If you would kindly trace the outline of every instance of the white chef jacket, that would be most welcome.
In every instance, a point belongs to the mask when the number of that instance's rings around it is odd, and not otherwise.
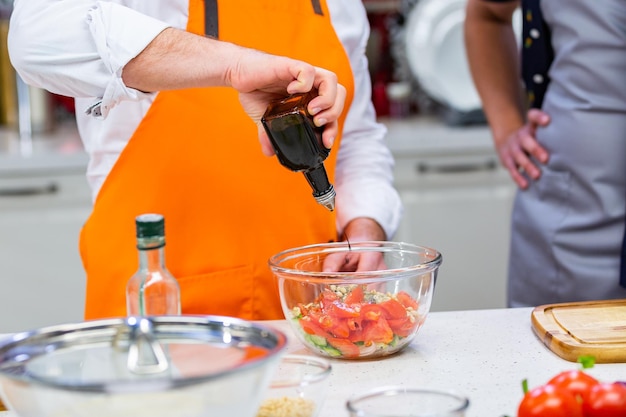
[[[85,148],[90,157],[86,174],[95,199],[100,188],[117,159],[154,100],[155,93],[144,93],[125,86],[121,78],[124,65],[137,55],[166,27],[186,28],[188,15],[188,0],[63,0],[15,0],[9,31],[9,51],[12,63],[25,82],[58,94],[75,97],[78,128]],[[402,204],[393,184],[393,157],[385,142],[386,127],[376,121],[375,111],[371,101],[371,87],[365,50],[369,34],[367,16],[361,0],[327,0],[332,23],[349,57],[354,74],[355,92],[353,102],[346,119],[340,148],[338,152],[334,186],[337,193],[337,228],[340,233],[348,222],[357,217],[371,217],[381,225],[390,240],[397,229],[402,213]]]

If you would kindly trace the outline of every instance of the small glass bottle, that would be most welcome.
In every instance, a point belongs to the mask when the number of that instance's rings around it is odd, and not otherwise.
[[[168,315],[177,315],[181,313],[180,298],[180,290],[178,282],[166,268],[164,252],[165,245],[164,224],[164,217],[159,214],[144,214],[136,217],[136,238],[139,255],[139,267],[137,271],[128,281],[126,294],[128,315],[135,316]]]
[[[333,185],[329,182],[323,162],[331,151],[323,146],[322,139],[323,128],[315,126],[312,118],[306,109],[310,100],[315,97],[316,91],[312,89],[310,93],[296,94],[274,102],[269,105],[262,119],[262,123],[274,148],[279,161],[283,166],[293,171],[303,173],[313,191],[313,195],[317,202],[331,211],[334,211],[336,194]]]

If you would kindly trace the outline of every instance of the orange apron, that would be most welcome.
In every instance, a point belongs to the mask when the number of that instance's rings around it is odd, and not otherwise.
[[[166,221],[166,264],[181,285],[182,314],[219,314],[257,320],[282,318],[277,285],[267,265],[269,256],[288,248],[337,239],[334,215],[315,202],[304,176],[287,170],[276,159],[263,156],[258,143],[256,125],[243,113],[236,91],[228,88],[207,88],[160,92],[146,115],[120,156],[98,194],[93,211],[81,233],[80,250],[87,277],[85,319],[126,316],[125,285],[138,266],[138,255],[135,247],[134,218],[141,213],[154,212],[164,214]],[[347,110],[352,100],[353,82],[349,61],[332,27],[325,0],[265,0],[241,2],[218,1],[219,39],[276,54],[290,56],[336,72],[340,82],[348,89]],[[200,0],[190,0],[187,31],[204,34],[204,3]],[[332,183],[339,137],[325,164]],[[313,12],[320,6],[323,15]],[[347,109],[339,120],[342,126]]]

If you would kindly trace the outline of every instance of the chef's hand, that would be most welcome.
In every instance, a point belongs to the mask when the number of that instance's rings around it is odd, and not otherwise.
[[[261,119],[271,101],[295,93],[306,93],[313,88],[317,89],[319,95],[310,101],[307,109],[310,114],[314,116],[314,122],[317,127],[325,126],[322,138],[326,148],[330,149],[338,132],[338,124],[337,120],[343,110],[346,96],[346,89],[338,83],[337,77],[334,73],[324,69],[310,65],[304,62],[284,57],[276,56],[249,49],[242,49],[236,64],[229,73],[230,85],[238,91],[240,101],[245,111],[257,124],[259,138],[263,153],[268,156],[274,155],[274,150],[261,123]]]
[[[241,104],[247,113],[258,126],[259,137],[264,154],[270,156],[275,153],[260,121],[270,101],[296,93],[305,93],[316,87],[320,95],[309,102],[308,110],[314,117],[314,123],[318,126],[325,126],[323,137],[324,145],[330,149],[338,132],[337,120],[343,110],[346,94],[345,88],[339,84],[336,74],[301,61],[270,54],[174,28],[167,28],[154,38],[145,49],[124,66],[122,77],[126,86],[145,92],[151,92],[189,88],[221,86],[231,87],[238,91]]]
[[[355,272],[374,271],[387,269],[382,254],[379,252],[347,253],[330,255],[325,259],[323,267],[325,272]],[[387,239],[384,231],[380,225],[374,220],[369,218],[356,218],[346,225],[344,232],[344,236],[350,244],[363,241],[383,241]]]
[[[496,140],[496,147],[501,163],[508,171],[511,177],[518,186],[522,189],[526,189],[529,185],[527,177],[533,180],[538,180],[542,174],[538,163],[545,164],[549,161],[549,152],[536,141],[536,131],[538,127],[546,127],[550,122],[550,118],[548,114],[538,109],[530,109],[527,114],[527,123],[519,129],[513,132],[501,140]]]

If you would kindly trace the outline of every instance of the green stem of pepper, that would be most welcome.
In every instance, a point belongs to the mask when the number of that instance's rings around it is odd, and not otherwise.
[[[587,369],[592,368],[595,364],[595,357],[590,355],[586,355],[578,357],[577,362],[581,364],[582,368],[583,369]]]

